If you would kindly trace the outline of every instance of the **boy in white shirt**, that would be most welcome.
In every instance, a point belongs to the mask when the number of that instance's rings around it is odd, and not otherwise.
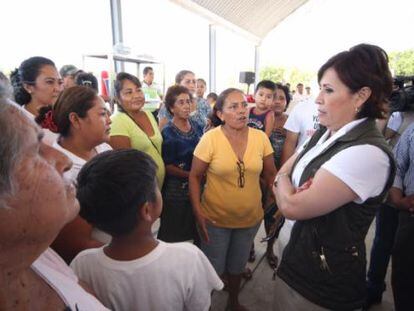
[[[104,305],[113,310],[208,310],[211,303],[211,293],[213,289],[220,290],[223,284],[208,260],[200,250],[190,243],[166,243],[154,239],[150,228],[160,214],[162,209],[162,198],[156,182],[156,166],[152,159],[142,152],[131,149],[111,151],[99,154],[84,166],[78,176],[78,196],[81,206],[80,215],[97,228],[113,236],[112,242],[101,248],[86,250],[80,253],[70,265],[77,275],[91,287]]]

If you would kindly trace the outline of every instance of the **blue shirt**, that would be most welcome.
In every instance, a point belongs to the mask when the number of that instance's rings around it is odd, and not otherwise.
[[[178,129],[171,121],[166,125],[162,131],[163,140],[162,151],[162,155],[165,165],[171,164],[176,166],[186,171],[190,171],[193,155],[194,150],[200,139],[203,133],[202,127],[197,126],[199,125],[190,119],[190,123],[192,128],[189,132],[185,133]]]
[[[207,118],[210,112],[211,112],[211,108],[207,101],[205,99],[201,98],[197,98],[197,108],[195,112],[191,115],[190,119],[196,122],[203,130],[207,123]],[[164,106],[163,104],[158,113],[158,117],[160,121],[161,118],[167,118],[170,122],[172,119],[172,114],[167,110],[165,104]]]
[[[402,190],[404,195],[406,196],[414,194],[414,124],[411,124],[403,133],[400,138],[398,142],[394,148],[394,154],[396,161],[397,168],[396,170],[396,174],[393,186]]]

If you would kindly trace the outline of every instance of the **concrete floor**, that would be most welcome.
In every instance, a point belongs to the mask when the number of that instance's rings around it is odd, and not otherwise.
[[[263,225],[262,225],[255,239],[256,261],[248,266],[253,270],[253,278],[249,281],[243,283],[240,298],[241,303],[250,311],[262,311],[271,310],[271,308],[273,297],[273,281],[272,279],[273,271],[268,264],[266,259],[264,256],[266,244],[259,242],[265,235]],[[374,306],[369,310],[376,311],[389,311],[393,310],[393,300],[390,281],[391,270],[389,266],[386,279],[387,289],[383,296],[383,300],[381,304]],[[228,292],[222,291],[213,293],[211,311],[222,311],[226,310]],[[369,231],[366,241],[368,256],[370,253],[375,230],[374,222]]]

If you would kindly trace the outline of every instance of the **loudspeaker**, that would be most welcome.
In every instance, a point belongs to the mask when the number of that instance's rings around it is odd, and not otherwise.
[[[242,83],[250,84],[254,84],[255,80],[255,73],[253,72],[240,72],[239,78],[239,82]]]

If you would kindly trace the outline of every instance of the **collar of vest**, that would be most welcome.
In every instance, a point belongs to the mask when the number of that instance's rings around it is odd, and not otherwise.
[[[380,138],[382,137],[381,133],[377,130],[375,120],[371,119],[367,119],[357,125],[344,135],[334,141],[336,142],[340,141],[342,142],[346,142],[353,141],[359,138],[367,133],[367,131],[371,132],[372,131],[376,131],[377,133],[376,138]],[[319,140],[322,136],[327,130],[327,128],[321,125],[319,131],[317,131],[318,135],[313,135],[316,137],[311,137]]]

